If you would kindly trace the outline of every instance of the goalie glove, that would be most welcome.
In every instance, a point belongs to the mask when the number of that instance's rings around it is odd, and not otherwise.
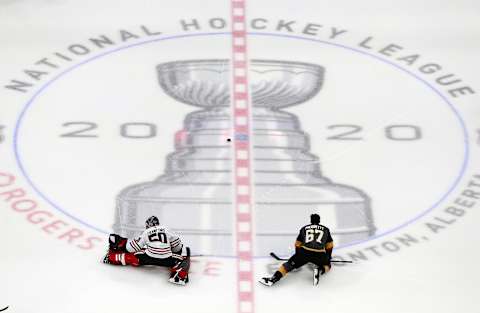
[[[119,252],[127,252],[126,247],[127,242],[127,238],[125,238],[116,234],[110,234],[109,239],[109,249],[110,251]]]

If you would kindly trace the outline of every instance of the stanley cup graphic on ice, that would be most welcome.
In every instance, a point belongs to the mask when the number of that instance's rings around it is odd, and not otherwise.
[[[321,88],[324,77],[324,68],[314,64],[284,61],[251,60],[249,74],[252,114],[251,137],[253,160],[254,207],[253,211],[255,256],[267,255],[271,251],[288,254],[300,227],[308,223],[310,213],[318,212],[322,218],[322,222],[329,226],[338,245],[365,239],[375,233],[368,195],[355,188],[337,184],[322,176],[317,157],[309,152],[309,136],[302,131],[298,117],[281,109],[304,102],[314,97]],[[157,68],[159,83],[164,92],[177,101],[202,109],[187,115],[184,121],[183,139],[177,141],[175,151],[167,156],[166,169],[156,180],[126,187],[118,196],[115,218],[114,231],[124,236],[132,237],[144,229],[144,221],[148,216],[156,215],[162,223],[180,234],[187,245],[191,245],[197,253],[212,255],[233,255],[235,251],[234,237],[235,233],[233,183],[232,142],[226,141],[231,131],[230,60],[192,60],[160,64]]]

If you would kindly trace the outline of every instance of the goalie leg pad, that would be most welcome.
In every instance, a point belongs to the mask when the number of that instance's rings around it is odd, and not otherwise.
[[[174,255],[171,257],[177,259],[177,263],[170,269],[170,277],[169,281],[173,283],[178,284],[184,285],[189,282],[188,273],[190,266],[190,257],[188,256],[184,257],[176,255]]]
[[[190,265],[190,261],[189,258],[183,258],[183,260],[179,260],[175,266],[174,266],[170,269],[171,275],[171,277],[176,275],[174,274],[176,274],[182,279],[184,279],[188,277],[188,273]]]
[[[139,261],[137,257],[132,253],[122,253],[110,252],[108,256],[108,259],[110,264],[119,265],[123,265],[140,266]]]

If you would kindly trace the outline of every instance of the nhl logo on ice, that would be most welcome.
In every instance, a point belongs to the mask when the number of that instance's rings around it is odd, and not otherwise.
[[[331,230],[338,248],[360,245],[369,240],[386,237],[414,224],[444,205],[464,177],[469,154],[466,125],[451,99],[459,95],[439,90],[443,86],[454,86],[459,82],[443,72],[441,67],[414,53],[402,55],[398,45],[376,46],[373,38],[337,44],[338,38],[348,39],[344,32],[333,32],[330,41],[312,40],[313,27],[298,35],[290,23],[288,37],[282,34],[288,26],[283,25],[276,33],[256,32],[249,34],[248,82],[250,116],[237,119],[232,113],[232,94],[243,91],[232,87],[231,41],[228,33],[204,33],[184,27],[185,34],[170,37],[145,26],[139,28],[145,35],[121,32],[125,44],[107,51],[116,42],[108,37],[94,38],[83,44],[85,53],[76,55],[68,50],[55,53],[64,57],[51,69],[59,72],[33,93],[24,106],[15,127],[14,152],[22,174],[37,194],[47,203],[75,222],[99,233],[116,232],[123,236],[138,234],[147,216],[155,215],[203,255],[234,256],[235,211],[233,207],[233,173],[251,179],[252,225],[241,225],[254,234],[253,253],[263,257],[273,250],[283,255],[289,254],[288,246],[309,214],[318,213]],[[251,162],[251,172],[233,162],[233,146],[246,142],[251,146],[251,155],[234,155]],[[427,233],[405,233],[420,240],[447,224],[430,220]],[[250,136],[232,136],[233,125],[240,128],[248,122],[251,128]],[[26,81],[21,87],[15,78],[18,94],[25,95],[31,90]],[[256,18],[250,27],[267,26],[272,20]],[[43,60],[35,65],[38,74],[54,60]],[[0,143],[8,131],[0,126]],[[428,76],[441,76],[431,83]],[[434,216],[448,222],[449,217]]]

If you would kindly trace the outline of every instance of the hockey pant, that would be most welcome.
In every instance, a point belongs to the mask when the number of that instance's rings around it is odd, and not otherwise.
[[[109,253],[109,260],[110,264],[119,265],[129,265],[133,266],[152,265],[166,267],[170,267],[170,278],[177,280],[188,280],[188,273],[190,265],[190,260],[188,257],[184,257],[180,255],[174,254],[167,258],[154,258],[148,255],[143,251],[134,253],[125,252],[119,252]]]
[[[300,248],[288,261],[283,264],[280,271],[284,275],[294,269],[300,268],[301,267],[308,263],[312,263],[319,267],[322,274],[329,270],[331,268],[330,259],[327,253],[323,252],[318,252],[310,251]]]

